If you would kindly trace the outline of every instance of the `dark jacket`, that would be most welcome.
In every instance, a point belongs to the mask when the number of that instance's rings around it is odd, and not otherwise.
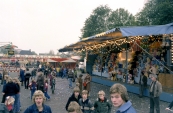
[[[81,99],[82,98],[80,94],[79,94],[78,98],[75,98],[74,92],[71,96],[71,98],[70,96],[67,102],[66,107],[65,106],[66,110],[67,110],[70,103],[70,102],[75,101],[78,103],[79,103],[79,99]]]
[[[112,106],[106,98],[105,97],[104,101],[101,101],[98,97],[94,104],[95,112],[96,113],[111,113],[111,110]]]
[[[132,103],[129,101],[123,104],[123,105],[119,107],[116,113],[137,113],[135,109],[132,107]]]
[[[25,78],[29,79],[31,77],[31,73],[28,71],[26,71],[25,76]]]
[[[147,77],[145,75],[141,75],[140,78],[139,84],[141,85],[145,85],[143,86],[147,87]],[[141,78],[142,80],[143,83],[141,83]]]
[[[20,69],[20,73],[21,81],[24,81],[24,72],[25,74],[24,70]]]
[[[94,107],[90,100],[88,99],[86,99],[83,103],[83,101],[82,97],[79,101],[79,104],[83,113],[94,113]]]
[[[37,108],[36,104],[34,104],[30,106],[23,112],[26,113],[39,113],[38,109]],[[52,113],[51,108],[48,106],[43,104],[43,109],[42,113]]]
[[[3,91],[6,95],[7,96],[12,96],[18,93],[19,91],[19,87],[16,86],[18,85],[14,84],[16,83],[10,82],[6,84]]]

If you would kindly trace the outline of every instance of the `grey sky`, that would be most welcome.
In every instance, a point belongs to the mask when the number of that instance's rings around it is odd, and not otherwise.
[[[58,49],[75,42],[79,40],[78,38],[81,34],[80,30],[83,26],[85,21],[89,16],[93,10],[100,5],[108,5],[111,9],[115,10],[120,7],[127,9],[130,13],[135,14],[141,10],[146,0],[0,0],[0,42],[13,42],[13,44],[18,46],[19,49],[29,50],[30,49],[38,53],[48,52],[52,49],[56,53]]]

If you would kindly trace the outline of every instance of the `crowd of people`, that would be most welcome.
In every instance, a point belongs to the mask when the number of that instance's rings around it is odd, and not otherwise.
[[[73,88],[73,91],[66,104],[65,108],[68,113],[111,113],[112,105],[118,108],[116,113],[136,113],[136,111],[133,107],[129,99],[126,87],[121,84],[117,83],[113,85],[110,89],[110,95],[111,103],[105,95],[105,93],[102,89],[98,93],[98,98],[93,103],[90,98],[91,84],[91,79],[92,77],[88,72],[85,77],[83,73],[78,76],[75,71],[78,70],[63,68],[67,71],[61,75],[59,70],[59,73],[53,69],[48,68],[44,70],[40,68],[36,68],[30,69],[22,67],[19,73],[19,78],[11,78],[8,73],[5,69],[3,70],[1,83],[3,86],[2,91],[3,97],[1,103],[4,103],[5,107],[4,108],[5,113],[18,113],[22,110],[20,109],[22,106],[20,100],[20,92],[22,85],[26,89],[30,89],[31,95],[31,99],[34,104],[28,107],[23,113],[52,113],[51,107],[44,104],[45,100],[46,101],[52,100],[48,93],[48,86],[52,90],[52,94],[56,93],[55,92],[56,81],[56,77],[67,78],[69,82],[69,88]],[[156,109],[156,113],[160,113],[159,97],[162,92],[162,87],[157,78],[158,77],[151,73],[151,79],[152,81],[149,89],[150,95],[150,113],[154,113],[154,106]],[[170,110],[173,105],[173,101],[166,109],[166,110]],[[145,84],[142,77],[141,81],[141,85]]]

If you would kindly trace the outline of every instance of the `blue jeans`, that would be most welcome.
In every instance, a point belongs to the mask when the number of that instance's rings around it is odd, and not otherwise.
[[[47,92],[48,91],[44,92],[44,94],[46,98],[46,99],[50,99],[50,97]]]
[[[62,78],[66,77],[66,74],[63,73]]]
[[[16,113],[20,111],[20,94],[16,94],[15,97],[14,108],[13,109],[14,113]]]
[[[31,99],[32,101],[32,97],[35,91],[36,90],[31,90]]]
[[[73,78],[68,78],[69,82],[69,87],[72,87],[72,82]]]

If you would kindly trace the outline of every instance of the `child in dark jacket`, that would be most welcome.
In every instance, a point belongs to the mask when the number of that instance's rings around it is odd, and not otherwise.
[[[44,94],[46,98],[47,101],[47,99],[50,100],[50,96],[48,94],[48,80],[46,78],[44,85]]]
[[[31,82],[29,85],[29,86],[31,93],[31,99],[32,101],[32,97],[34,93],[37,89],[37,85],[35,80],[33,78]]]
[[[94,107],[90,99],[88,99],[88,91],[87,90],[83,90],[82,93],[82,97],[79,101],[79,105],[81,106],[81,109],[83,113],[94,113]]]
[[[95,112],[96,113],[111,113],[111,109],[112,105],[110,104],[108,100],[105,96],[105,92],[102,90],[98,92],[99,99],[98,97],[94,104]]]
[[[73,95],[72,93],[71,98],[70,96],[68,100],[65,108],[66,108],[67,111],[68,109],[68,105],[69,107],[70,102],[74,101],[78,103],[80,101],[78,100],[82,98],[80,94],[78,93],[80,93],[80,89],[77,87],[76,86],[73,90]]]

